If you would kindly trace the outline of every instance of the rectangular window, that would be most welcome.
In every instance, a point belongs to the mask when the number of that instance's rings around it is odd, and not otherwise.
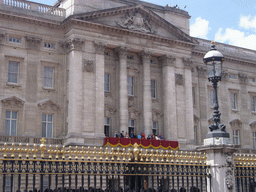
[[[42,117],[42,137],[51,138],[53,134],[53,118],[51,114],[43,114]]]
[[[253,149],[256,149],[256,132],[253,132]]]
[[[196,98],[195,87],[192,87],[192,95],[193,99],[192,97],[193,101],[193,105],[195,106],[196,104]]]
[[[248,81],[252,83],[256,82],[255,81],[255,78],[248,78]]]
[[[19,66],[19,63],[15,62],[11,62],[10,60],[8,67],[8,82],[11,83],[18,83]]]
[[[237,79],[237,75],[231,74],[229,76],[230,79]]]
[[[155,80],[151,80],[151,98],[155,99],[156,97],[156,81]]]
[[[106,92],[110,92],[110,74],[105,73],[104,76],[104,91]]]
[[[131,119],[130,120],[129,118],[128,123],[129,137],[131,134],[132,131],[134,134],[135,128],[135,120]]]
[[[155,136],[156,135],[158,131],[158,122],[153,122],[153,125],[152,132]]]
[[[256,96],[251,96],[251,111],[254,112],[255,112],[255,111],[256,106],[255,108],[256,101]]]
[[[127,79],[127,85],[128,95],[133,96],[134,96],[134,77],[130,76],[128,76]]]
[[[44,87],[47,88],[53,88],[53,82],[54,72],[54,68],[50,67],[44,67]]]
[[[104,132],[105,136],[108,137],[110,136],[110,118],[105,118]]]
[[[215,100],[214,95],[214,90],[211,89],[209,92],[209,101],[210,107],[214,107]]]
[[[239,130],[233,130],[233,144],[238,145],[240,144],[239,137]]]
[[[17,134],[17,111],[6,111],[5,127],[5,134],[11,136],[16,136]]]
[[[9,37],[9,42],[18,43],[20,43],[20,41],[21,43],[20,38]]]
[[[44,43],[44,47],[47,48],[51,49],[55,49],[55,44],[51,43]]]
[[[231,108],[236,110],[237,108],[238,110],[237,101],[237,93],[231,93]]]

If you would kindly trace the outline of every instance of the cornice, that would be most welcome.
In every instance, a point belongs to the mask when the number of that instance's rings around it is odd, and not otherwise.
[[[224,62],[228,62],[241,64],[243,65],[254,66],[256,65],[256,61],[248,60],[243,60],[235,57],[231,57],[227,56],[224,55]],[[204,52],[198,51],[193,50],[192,53],[193,56],[198,56],[202,57],[202,62],[203,60],[204,55],[208,52]]]

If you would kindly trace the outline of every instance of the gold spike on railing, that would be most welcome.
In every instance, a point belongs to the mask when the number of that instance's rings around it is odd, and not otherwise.
[[[41,154],[41,158],[44,158],[44,153],[46,149],[46,147],[45,142],[46,142],[45,138],[43,138],[39,141],[41,142],[40,146]]]
[[[94,154],[94,161],[98,160],[97,159],[97,154],[96,149],[98,148],[94,147],[93,156]]]
[[[147,148],[145,152],[146,162],[150,161],[149,160],[149,159],[148,156],[149,158],[148,150]]]
[[[56,160],[57,159],[59,159],[59,155],[60,151],[58,149],[58,145],[56,145],[56,149],[54,151]]]
[[[76,146],[74,152],[76,161],[78,158],[78,153],[79,155],[78,146]]]
[[[165,153],[166,162],[169,163],[169,155],[167,149]]]
[[[7,150],[7,145],[8,144],[4,143],[4,148],[2,150],[4,151],[4,155],[3,155],[5,159],[7,157],[7,153],[8,149]]]
[[[69,146],[69,150],[66,152],[69,154],[69,158],[71,161],[72,157],[72,151],[73,153],[71,146]]]
[[[122,154],[123,158],[123,161],[126,161],[126,151],[124,147],[123,150]]]
[[[11,157],[14,158],[15,157],[14,154],[15,150],[16,152],[15,145],[16,144],[12,143],[12,147],[8,150],[11,152]]]
[[[87,158],[89,162],[91,158],[90,155],[91,153],[90,148],[88,145],[87,152],[86,153],[88,157]]]
[[[38,151],[37,146],[38,145],[34,144],[34,148],[32,150],[33,154],[33,158],[36,159],[36,154]]]
[[[24,151],[26,152],[26,158],[29,159],[29,152],[33,151],[30,149],[29,148],[29,143],[28,145],[27,143],[26,148]]]
[[[85,157],[85,153],[86,153],[83,146],[82,147],[82,148],[80,152],[81,154],[81,158],[83,161]]]
[[[100,157],[100,161],[102,161],[103,157],[101,156],[103,156],[102,147],[100,147],[100,152],[99,153]]]
[[[52,158],[52,154],[53,150],[52,151],[52,146],[50,144],[48,151],[47,151],[49,155],[50,160]]]
[[[20,142],[18,149],[17,150],[19,154],[18,156],[21,160],[22,156],[23,148],[22,149],[22,144]]]
[[[62,159],[64,160],[65,158],[65,153],[66,153],[65,149],[65,145],[64,144],[61,151],[62,155]]]
[[[131,161],[132,153],[131,154],[131,149],[128,149],[128,161]]]

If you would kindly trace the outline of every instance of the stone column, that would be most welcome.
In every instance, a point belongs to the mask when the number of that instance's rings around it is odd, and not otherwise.
[[[151,80],[150,65],[151,53],[149,52],[144,52],[146,51],[142,52],[143,71],[143,115],[144,129],[145,135],[152,133],[152,107],[151,88]]]
[[[186,123],[185,121],[186,132],[186,136],[187,142],[195,142],[194,127],[194,119],[193,108],[193,104],[192,85],[192,74],[191,70],[192,64],[193,63],[191,59],[183,58],[183,61],[185,69],[184,68],[185,72],[185,94],[185,111],[186,109],[185,115]]]
[[[126,132],[128,128],[128,117],[129,119],[128,110],[128,100],[127,81],[127,48],[122,47],[118,47],[117,50],[119,57],[120,62],[119,83],[119,106],[120,124],[120,132],[124,131]]]
[[[163,100],[164,120],[164,134],[166,139],[171,140],[177,140],[177,131],[176,110],[176,97],[175,76],[175,71],[174,64],[176,60],[176,59],[170,56],[163,56],[162,59],[162,64],[163,84]]]
[[[210,171],[211,179],[212,180],[208,179],[207,183],[207,192],[225,192],[235,192],[235,177],[234,170],[235,166],[233,158],[233,155],[236,150],[236,148],[232,145],[221,144],[219,145],[205,145],[201,147],[198,148],[199,151],[207,153],[206,154],[206,164],[210,166]]]
[[[68,120],[68,126],[66,143],[72,144],[73,143],[83,143],[84,141],[83,137],[81,136],[82,134],[82,99],[82,76],[83,72],[82,55],[82,46],[84,43],[84,41],[78,38],[69,38],[65,44],[68,51],[69,72],[68,91],[68,117],[67,122]]]
[[[100,137],[104,138],[104,69],[105,65],[104,56],[105,45],[101,43],[96,43],[95,41],[95,89],[96,87],[95,92],[95,136],[96,138],[100,138]]]

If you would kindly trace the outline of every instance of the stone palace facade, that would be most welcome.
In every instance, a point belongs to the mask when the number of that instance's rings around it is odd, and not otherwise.
[[[213,89],[207,78],[206,67],[203,61],[203,57],[210,49],[210,41],[189,36],[189,15],[186,11],[173,7],[156,5],[137,0],[60,0],[55,5],[51,6],[20,0],[3,0],[0,5],[0,139],[4,142],[8,141],[38,143],[41,137],[47,137],[48,143],[81,144],[98,146],[102,145],[105,135],[113,136],[116,131],[153,133],[163,134],[166,139],[178,141],[181,149],[194,149],[198,145],[202,144],[212,120],[213,106]],[[218,86],[221,118],[231,136],[231,140],[245,151],[249,152],[256,147],[256,51],[241,48],[224,44],[217,43],[217,48],[225,57],[223,77]]]

